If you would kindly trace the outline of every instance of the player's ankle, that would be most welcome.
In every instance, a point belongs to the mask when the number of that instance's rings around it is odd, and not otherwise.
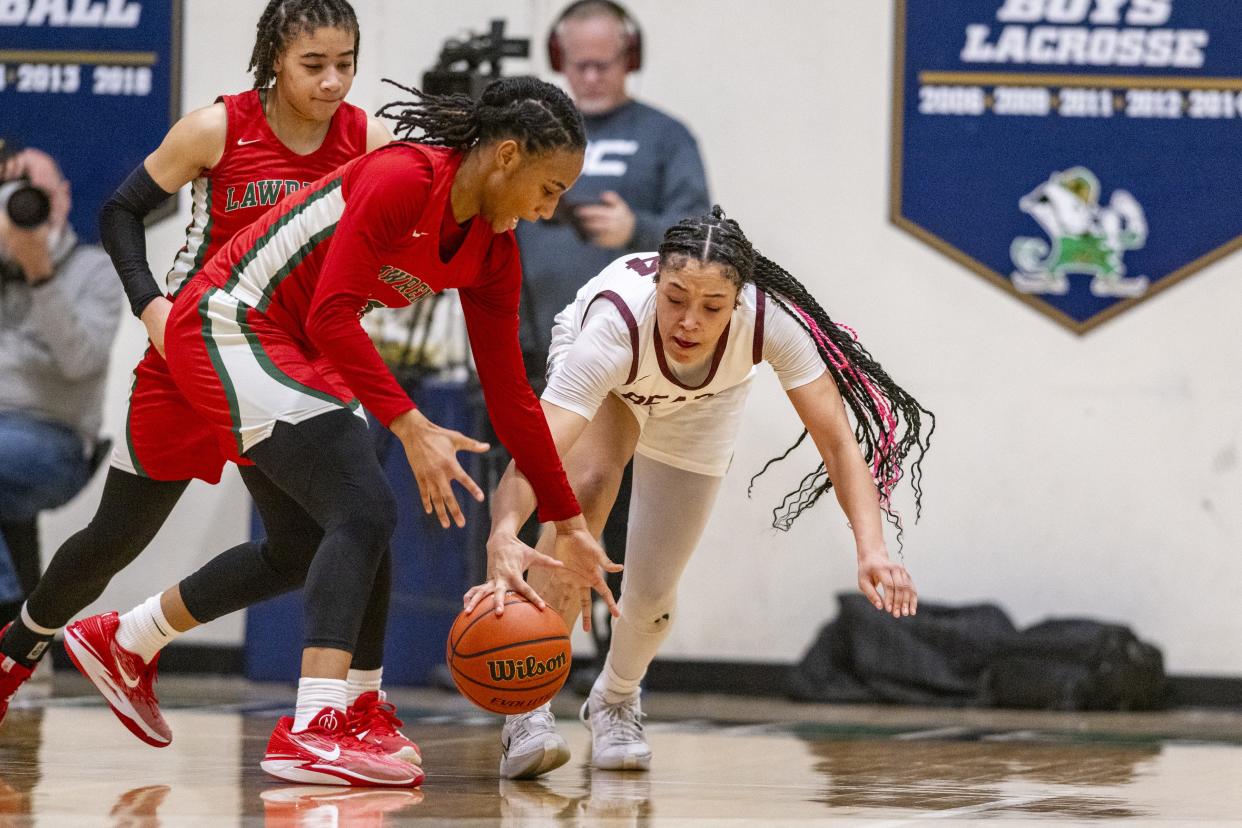
[[[0,640],[0,653],[29,669],[34,669],[47,651],[54,635],[55,630],[39,626],[30,619],[24,605],[19,613]]]

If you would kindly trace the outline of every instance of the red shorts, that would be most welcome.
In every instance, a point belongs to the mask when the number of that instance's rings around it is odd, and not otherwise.
[[[206,280],[195,279],[181,291],[169,317],[164,340],[172,378],[199,420],[207,422],[219,451],[228,459],[239,463],[250,448],[270,436],[276,422],[297,423],[331,410],[352,409],[366,419],[353,395],[334,368],[321,356],[309,354],[307,347],[269,319]]]
[[[221,451],[211,425],[193,408],[173,381],[167,363],[153,346],[149,347],[134,371],[123,443],[118,443],[111,458],[111,466],[125,472],[161,481],[176,481],[197,478],[211,484],[219,482],[227,456]]]

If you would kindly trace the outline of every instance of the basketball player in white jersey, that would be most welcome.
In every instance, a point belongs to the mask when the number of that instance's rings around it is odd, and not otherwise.
[[[822,457],[822,466],[785,499],[776,522],[782,529],[833,486],[856,540],[859,586],[877,608],[900,618],[917,612],[917,593],[906,567],[889,559],[882,528],[883,512],[896,522],[888,501],[910,449],[920,450],[913,467],[916,502],[919,495],[918,464],[927,445],[920,417],[931,414],[891,380],[849,330],[834,323],[796,278],[756,252],[738,226],[717,207],[711,215],[686,220],[667,231],[658,253],[623,256],[586,284],[556,320],[542,403],[556,444],[592,531],[598,534],[615,498],[624,465],[635,458],[626,567],[608,657],[581,713],[592,732],[592,765],[602,769],[647,769],[652,757],[640,724],[639,684],[673,622],[677,583],[700,537],[732,454],[756,363],[769,362]],[[576,575],[594,562],[565,560],[562,569],[545,566],[553,537],[546,531],[536,552],[516,542],[516,533],[535,505],[532,488],[512,463],[493,498],[488,581],[466,592],[466,610],[491,596],[499,616],[507,589],[545,600],[572,624],[581,610],[588,630],[590,592]],[[531,778],[566,763],[569,752],[546,705],[530,713],[506,718],[500,773],[505,778]],[[531,582],[523,582],[522,571],[532,563]]]

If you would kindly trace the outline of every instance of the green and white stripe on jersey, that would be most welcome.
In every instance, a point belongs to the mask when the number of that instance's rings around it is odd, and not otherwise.
[[[133,438],[132,425],[133,410],[132,405],[134,392],[137,386],[138,380],[136,370],[131,376],[131,386],[129,400],[127,405],[124,440],[123,444],[119,444],[114,447],[110,461],[110,466],[124,472],[142,477],[149,477],[138,458]]]
[[[276,422],[297,423],[326,412],[343,408],[354,410],[365,422],[365,414],[355,402],[345,403],[332,395],[304,384],[280,369],[265,350],[259,337],[247,320],[250,307],[222,289],[212,288],[204,293],[198,307],[207,352],[228,401],[233,434],[239,454],[243,454],[255,445],[270,436]],[[306,371],[314,370],[306,363]]]
[[[333,233],[346,205],[341,190],[341,178],[329,182],[278,218],[254,243],[233,267],[223,289],[244,304],[261,312],[266,311],[280,282]]]
[[[166,288],[168,293],[174,296],[198,273],[206,260],[206,255],[211,243],[212,219],[211,201],[212,197],[212,183],[209,177],[200,177],[193,180],[191,194],[191,217],[186,229],[186,243],[175,256],[173,265],[166,277]]]

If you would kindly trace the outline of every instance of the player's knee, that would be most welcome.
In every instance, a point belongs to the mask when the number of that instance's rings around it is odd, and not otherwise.
[[[662,634],[670,628],[675,618],[675,595],[651,596],[648,601],[636,596],[632,598],[623,594],[620,604],[621,616],[635,631],[647,635]]]
[[[78,537],[84,544],[97,551],[99,557],[108,561],[115,561],[118,565],[117,571],[142,552],[154,537],[154,533],[146,531],[144,527],[132,521],[116,520],[114,516],[96,515],[83,531],[78,533]]]
[[[273,577],[282,581],[288,580],[298,584],[304,579],[322,538],[322,533],[316,530],[307,529],[302,531],[291,531],[287,530],[270,533],[260,546],[260,554],[265,564],[271,571]]]
[[[336,523],[339,529],[349,535],[358,546],[369,554],[374,554],[377,560],[384,552],[396,527],[397,511],[395,499],[390,489],[386,486],[378,487],[368,496],[348,505]]]

